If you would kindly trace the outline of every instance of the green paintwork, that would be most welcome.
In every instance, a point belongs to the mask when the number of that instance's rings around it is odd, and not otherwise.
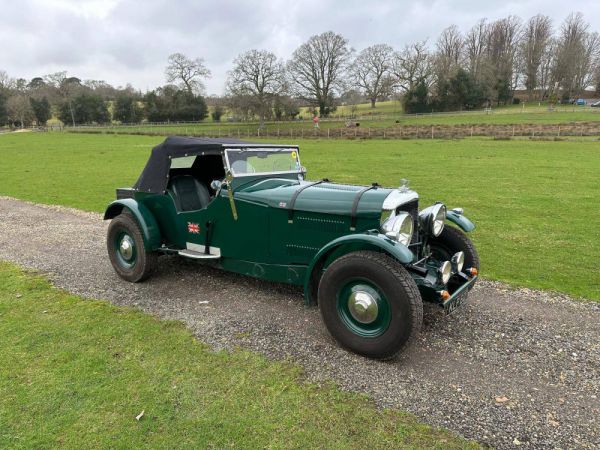
[[[161,236],[157,222],[154,215],[150,211],[143,203],[136,199],[127,198],[114,201],[108,206],[104,216],[104,220],[111,219],[120,214],[124,207],[131,211],[140,226],[144,240],[144,247],[148,250],[157,250],[161,245]]]
[[[375,286],[368,281],[360,279],[350,281],[341,288],[337,294],[336,303],[336,308],[339,316],[347,328],[355,334],[362,337],[374,338],[382,335],[388,329],[391,319],[391,312],[389,302],[383,293]],[[354,319],[348,307],[348,303],[351,293],[355,290],[367,291],[376,300],[378,307],[378,313],[376,319],[370,323],[362,323]]]
[[[365,187],[324,182],[301,191],[295,202],[293,216],[290,222],[288,206],[296,191],[308,183],[297,173],[243,175],[228,179],[204,210],[177,212],[171,193],[147,193],[134,191],[133,198],[118,200],[110,204],[105,215],[105,219],[113,218],[127,207],[139,222],[147,249],[174,252],[185,249],[188,244],[205,247],[208,229],[210,229],[210,246],[220,250],[221,258],[201,261],[226,270],[267,280],[303,286],[307,303],[314,302],[315,279],[332,262],[344,254],[355,251],[368,250],[385,252],[405,266],[415,262],[416,258],[410,249],[380,233],[382,205],[393,189],[379,187],[364,192],[357,207],[355,228],[351,230],[351,213],[356,194]],[[426,276],[411,271],[424,299],[439,301],[437,266],[428,267]],[[465,217],[449,211],[448,219],[468,232],[475,226]],[[232,190],[238,220],[233,217],[229,195]],[[189,224],[198,225],[198,233],[189,232]]]
[[[310,287],[310,277],[313,271],[321,263],[323,268],[327,267],[328,262],[335,260],[336,258],[352,251],[367,250],[379,250],[388,254],[399,261],[403,264],[408,264],[413,261],[414,255],[407,247],[400,243],[392,240],[384,235],[377,232],[364,232],[366,233],[349,234],[335,239],[323,246],[312,259],[306,272],[306,279],[304,280],[305,296],[306,303],[315,303],[316,299],[311,298]]]
[[[461,214],[458,214],[452,211],[447,211],[447,219],[457,225],[466,232],[470,232],[474,230],[475,226],[468,218]]]

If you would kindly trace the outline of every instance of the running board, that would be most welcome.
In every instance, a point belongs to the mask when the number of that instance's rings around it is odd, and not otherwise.
[[[178,251],[178,255],[193,259],[204,260],[213,260],[220,259],[221,255],[220,248],[213,247],[209,247],[209,253],[205,253],[205,246],[191,243],[187,242],[186,245],[187,249]]]

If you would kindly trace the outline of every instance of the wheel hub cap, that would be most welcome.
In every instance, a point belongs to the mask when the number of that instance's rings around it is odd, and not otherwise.
[[[348,308],[353,318],[357,321],[364,324],[372,323],[377,317],[379,308],[376,299],[371,294],[365,291],[358,290],[350,294],[348,302]]]
[[[133,243],[130,237],[125,235],[121,241],[119,248],[119,251],[121,255],[125,260],[129,260],[132,258],[133,254]]]

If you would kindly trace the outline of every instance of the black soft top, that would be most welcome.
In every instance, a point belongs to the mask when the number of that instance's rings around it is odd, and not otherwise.
[[[234,139],[222,138],[217,139],[190,137],[170,136],[164,142],[156,146],[152,150],[151,155],[145,167],[133,188],[139,191],[155,193],[163,193],[166,189],[168,181],[168,176],[171,163],[171,158],[190,156],[201,154],[210,155],[222,154],[224,148],[239,145],[251,145],[255,143],[242,141]]]

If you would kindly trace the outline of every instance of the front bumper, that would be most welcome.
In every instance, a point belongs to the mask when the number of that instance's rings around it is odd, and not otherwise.
[[[448,313],[452,312],[462,304],[466,299],[468,295],[468,290],[471,285],[473,285],[478,278],[478,274],[469,279],[457,289],[452,293],[451,297],[444,301],[441,305]]]

